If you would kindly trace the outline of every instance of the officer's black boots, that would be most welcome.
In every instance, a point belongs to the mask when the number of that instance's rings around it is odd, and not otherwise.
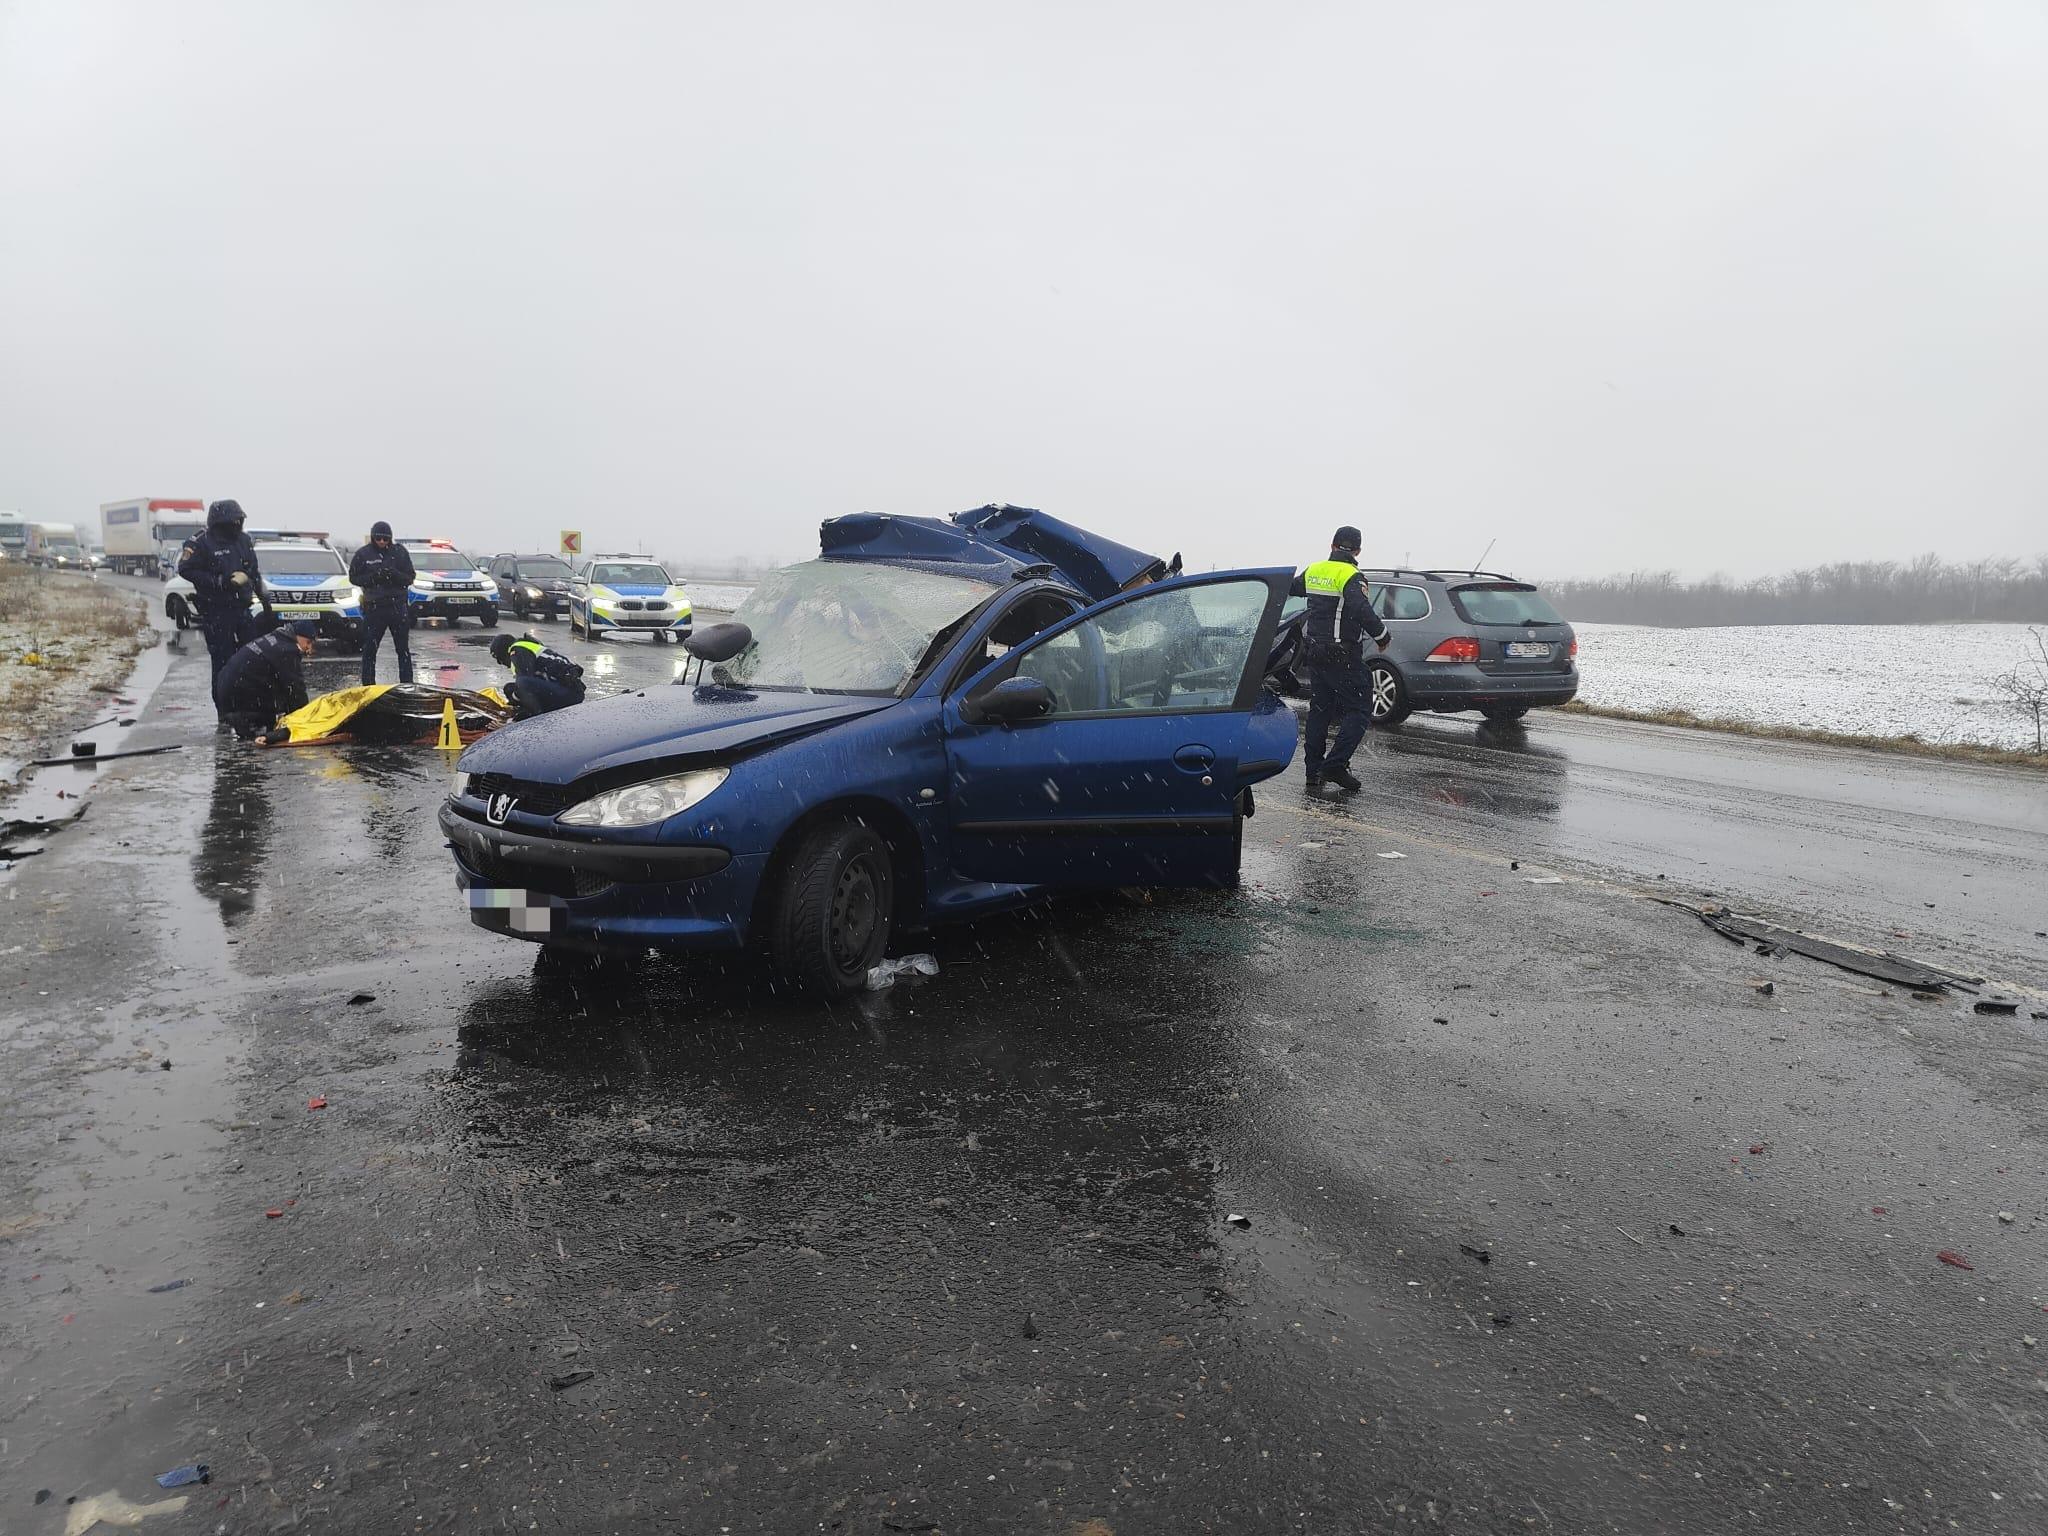
[[[1338,767],[1326,766],[1322,776],[1325,781],[1348,791],[1356,791],[1362,788],[1362,782],[1352,774],[1347,767]]]

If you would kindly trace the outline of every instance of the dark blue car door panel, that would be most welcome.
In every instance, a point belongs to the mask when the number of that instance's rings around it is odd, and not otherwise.
[[[1238,864],[1236,807],[1242,759],[1265,656],[1288,581],[1287,572],[1232,572],[1149,586],[1097,605],[981,671],[948,699],[944,715],[954,871],[963,878],[1051,885],[1230,884]],[[970,699],[1010,676],[1046,684],[1055,704],[1050,717],[1004,723],[973,720]],[[1258,733],[1263,750],[1273,750],[1272,731]]]

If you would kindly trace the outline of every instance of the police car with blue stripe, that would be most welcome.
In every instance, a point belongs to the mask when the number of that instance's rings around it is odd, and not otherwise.
[[[677,643],[691,635],[692,609],[685,589],[651,556],[643,554],[611,554],[588,557],[577,566],[569,589],[568,616],[571,631],[594,639],[605,633],[645,633]]]
[[[347,647],[361,644],[361,592],[348,578],[346,561],[321,536],[294,537],[254,541],[264,594],[274,612],[286,622],[304,619],[316,622],[320,638]]]

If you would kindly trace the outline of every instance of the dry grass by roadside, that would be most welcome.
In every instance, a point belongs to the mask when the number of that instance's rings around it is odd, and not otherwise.
[[[82,576],[39,571],[11,561],[0,567],[0,755],[24,755],[40,740],[57,732],[101,690],[117,687],[127,675],[137,654],[155,640],[141,596]]]
[[[1593,705],[1577,700],[1559,707],[1566,713],[1658,724],[1756,738],[1879,751],[1909,756],[2021,768],[2048,774],[2048,755],[1980,744],[1932,742],[1913,736],[1885,737],[1697,716],[1683,709],[1644,711]]]

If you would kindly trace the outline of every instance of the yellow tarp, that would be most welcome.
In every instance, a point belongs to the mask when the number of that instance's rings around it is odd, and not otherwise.
[[[313,699],[304,707],[283,717],[278,724],[290,730],[290,744],[298,744],[330,736],[340,729],[361,709],[389,691],[392,684],[372,684],[337,690]]]
[[[289,732],[288,740],[277,745],[298,745],[322,742],[338,735],[344,736],[357,715],[401,684],[371,684],[337,690],[312,699],[306,706],[283,717],[278,724]],[[477,725],[474,700],[481,698],[502,711],[509,711],[510,703],[497,688],[490,687],[457,694],[458,698],[473,701],[462,707],[473,723],[459,732],[463,741],[473,740],[502,720],[487,718]],[[421,722],[427,744],[435,740],[439,711]],[[408,688],[408,702],[417,710],[418,703],[416,691]]]

